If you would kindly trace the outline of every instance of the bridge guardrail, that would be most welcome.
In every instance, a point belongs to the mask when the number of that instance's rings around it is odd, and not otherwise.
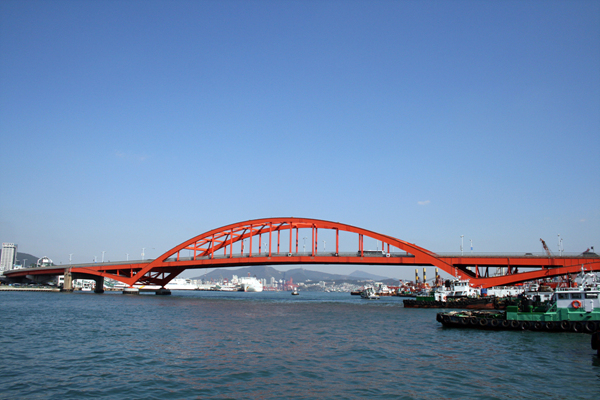
[[[464,257],[462,258],[477,257],[484,257],[495,258],[493,257],[504,258],[508,257],[515,258],[525,257],[536,258],[549,258],[548,254],[541,252],[537,253],[525,252],[498,253],[490,252],[465,253],[455,252],[437,252],[436,255],[440,257],[457,258]],[[593,253],[579,253],[571,252],[567,253],[563,252],[562,254],[553,254],[549,257],[554,258],[598,258],[600,255]]]
[[[377,253],[366,252],[363,256],[365,258],[404,258],[408,257],[411,258],[415,256],[405,252]],[[247,258],[268,257],[268,253],[253,253],[253,255],[237,253],[232,255],[214,254],[212,259]],[[349,257],[360,257],[360,252],[344,252],[336,254],[335,252],[317,252],[314,256]],[[292,253],[272,253],[270,257],[272,258],[279,257],[283,258],[288,257],[310,257],[312,253],[306,252],[297,252]],[[193,260],[193,257],[180,257],[178,261],[189,261]],[[211,256],[196,257],[197,260],[206,260],[211,259]],[[166,262],[173,262],[177,261],[175,257],[171,257],[166,260]]]

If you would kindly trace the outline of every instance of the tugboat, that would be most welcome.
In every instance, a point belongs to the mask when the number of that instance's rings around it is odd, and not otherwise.
[[[436,319],[446,327],[456,327],[501,330],[513,329],[518,330],[565,331],[591,333],[600,328],[600,284],[593,273],[588,273],[582,276],[581,286],[574,288],[560,288],[555,290],[550,302],[544,305],[536,306],[527,299],[523,299],[519,306],[508,306],[505,312],[489,311],[455,311],[438,313]]]

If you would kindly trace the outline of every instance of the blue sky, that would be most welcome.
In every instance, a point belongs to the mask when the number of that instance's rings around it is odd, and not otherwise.
[[[0,241],[18,243],[20,251],[50,257],[57,263],[92,261],[94,257],[115,260],[140,257],[142,247],[147,257],[155,257],[196,234],[238,221],[275,216],[301,216],[342,222],[394,236],[437,252],[460,251],[460,234],[480,252],[542,251],[539,238],[544,238],[554,252],[560,233],[566,252],[579,252],[600,243],[600,2],[594,1],[31,1],[0,1],[0,164],[3,176],[0,203]]]

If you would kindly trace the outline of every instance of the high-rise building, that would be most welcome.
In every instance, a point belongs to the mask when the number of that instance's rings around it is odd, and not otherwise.
[[[13,243],[3,243],[2,247],[2,251],[0,261],[0,273],[5,271],[12,270],[16,262],[17,252],[17,245]]]

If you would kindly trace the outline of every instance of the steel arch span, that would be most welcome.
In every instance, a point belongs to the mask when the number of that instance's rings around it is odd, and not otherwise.
[[[205,232],[182,243],[146,264],[106,265],[72,268],[73,272],[85,273],[102,276],[120,281],[130,285],[165,285],[186,269],[244,266],[254,265],[301,264],[373,264],[396,265],[434,265],[449,273],[453,273],[454,268],[434,253],[411,243],[386,235],[343,223],[314,219],[289,217],[258,219],[235,223]],[[321,230],[329,230],[335,232],[335,251],[326,252],[318,250],[318,235]],[[357,250],[350,253],[340,253],[340,232],[347,232],[357,235]],[[299,252],[300,230],[310,229],[310,239],[308,252]],[[381,250],[378,254],[364,248],[364,238],[371,238],[381,243]],[[267,238],[266,246],[263,245],[263,237]],[[258,238],[258,252],[254,249]]]
[[[174,247],[154,260],[81,265],[69,267],[58,267],[62,270],[68,269],[79,276],[100,276],[120,281],[129,285],[157,285],[164,286],[186,269],[230,267],[258,265],[301,264],[342,264],[408,266],[434,266],[453,276],[469,279],[474,286],[487,287],[506,285],[532,280],[576,273],[584,269],[588,271],[600,271],[600,258],[593,253],[574,256],[534,256],[530,255],[476,256],[467,255],[455,256],[440,255],[411,243],[383,234],[346,224],[318,219],[286,217],[249,220],[228,225],[205,232]],[[325,230],[329,236],[335,235],[335,251],[319,251],[317,246],[320,232]],[[345,253],[340,251],[340,233],[355,235],[356,249]],[[42,268],[10,271],[9,276],[43,275],[49,273]],[[376,239],[378,251],[364,249],[365,238]],[[489,276],[490,267],[506,270],[501,276]],[[299,249],[300,237],[310,239],[308,249]]]

